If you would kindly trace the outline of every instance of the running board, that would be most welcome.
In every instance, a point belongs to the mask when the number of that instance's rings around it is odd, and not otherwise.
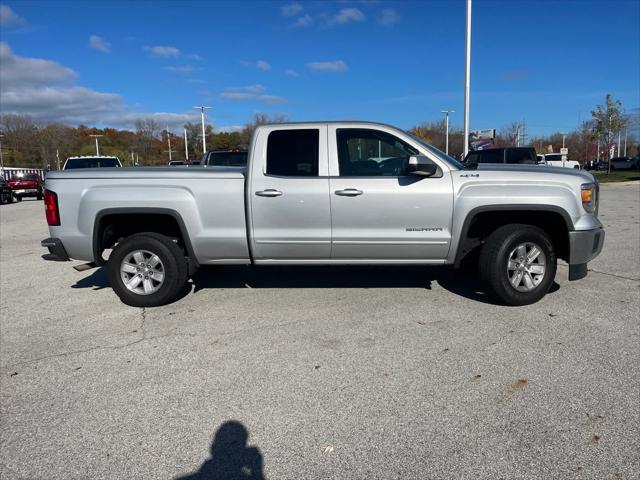
[[[73,267],[76,271],[81,272],[89,270],[97,267],[97,265],[93,262],[77,265]]]

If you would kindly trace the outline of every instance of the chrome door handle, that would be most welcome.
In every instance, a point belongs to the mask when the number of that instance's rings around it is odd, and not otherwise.
[[[258,196],[267,197],[274,197],[281,196],[283,193],[281,191],[273,189],[265,189],[267,190],[257,191],[254,193]]]
[[[363,191],[353,188],[348,188],[346,189],[341,190],[337,190],[336,189],[335,194],[341,196],[350,196],[348,197],[358,196],[363,194]]]

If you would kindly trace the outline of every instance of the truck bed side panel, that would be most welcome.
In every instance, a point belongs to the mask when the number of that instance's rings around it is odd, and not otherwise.
[[[182,219],[199,264],[218,263],[249,263],[249,257],[246,235],[244,204],[244,178],[209,178],[199,174],[198,178],[66,178],[59,176],[47,180],[47,188],[58,193],[61,225],[57,227],[50,227],[51,236],[61,238],[70,257],[79,260],[93,260],[93,232],[97,217],[106,210],[117,209],[122,212],[141,213],[145,208],[171,210]]]

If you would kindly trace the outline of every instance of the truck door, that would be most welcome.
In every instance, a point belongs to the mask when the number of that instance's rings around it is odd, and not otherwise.
[[[338,260],[438,263],[447,257],[451,236],[453,193],[449,170],[444,161],[437,176],[425,178],[407,173],[409,156],[420,154],[416,148],[392,133],[374,128],[342,128],[329,125],[328,130],[330,149],[330,188],[332,227],[332,258]]]
[[[327,125],[299,126],[293,127],[261,127],[256,133],[250,160],[251,173],[247,189],[247,200],[250,222],[249,234],[255,263],[264,263],[288,261],[295,263],[304,263],[309,260],[329,259],[331,255],[331,230],[327,149]]]

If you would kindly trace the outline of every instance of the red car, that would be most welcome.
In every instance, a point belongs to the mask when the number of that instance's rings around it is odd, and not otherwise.
[[[38,201],[43,199],[43,185],[39,175],[35,174],[26,174],[22,175],[16,175],[7,181],[9,187],[12,191],[14,197],[20,202],[24,197],[36,197]]]

